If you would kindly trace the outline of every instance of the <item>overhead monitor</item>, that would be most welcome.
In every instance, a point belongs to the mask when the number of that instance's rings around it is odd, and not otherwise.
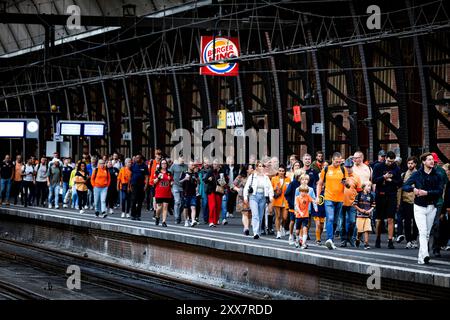
[[[23,121],[0,121],[0,137],[3,138],[21,138],[25,137],[26,121],[27,120]]]
[[[81,124],[79,123],[66,123],[62,122],[64,123],[60,123],[60,135],[78,136],[81,135]]]
[[[83,135],[86,136],[103,136],[104,134],[104,124],[102,123],[97,123],[91,124],[85,123],[84,126]]]

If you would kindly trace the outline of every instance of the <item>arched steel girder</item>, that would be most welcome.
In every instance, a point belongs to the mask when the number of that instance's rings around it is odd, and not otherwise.
[[[370,161],[374,160],[375,155],[374,152],[375,144],[378,146],[375,142],[375,134],[377,125],[375,119],[375,114],[373,105],[375,101],[373,89],[372,85],[369,79],[369,74],[367,66],[367,59],[365,51],[363,44],[358,44],[357,47],[358,47],[359,55],[363,77],[366,100],[368,119],[367,123],[368,131],[368,139],[369,145],[367,157]],[[352,17],[352,21],[357,35],[359,38],[360,34],[359,25],[357,20],[353,2],[352,0],[349,4]]]
[[[421,44],[417,35],[413,35],[414,51],[418,69],[421,92],[422,104],[422,115],[423,137],[423,145],[424,151],[428,151],[431,146],[430,132],[434,132],[434,127],[429,120],[430,114],[429,98],[428,95],[429,89],[429,85],[426,80],[425,69],[423,63],[421,48]],[[411,4],[409,0],[405,0],[405,3],[408,9],[408,15],[410,23],[412,28],[414,28],[414,22],[415,18],[411,8]]]
[[[86,116],[88,121],[92,120],[91,119],[90,114],[90,108],[88,102],[85,85],[83,83],[81,86],[83,98],[84,103],[83,112]],[[92,144],[90,138],[88,138],[89,144],[88,142],[88,146],[89,154],[92,154]],[[80,80],[83,81],[83,77],[81,71],[80,66],[77,66],[77,68]]]
[[[133,127],[134,121],[134,114],[132,108],[131,108],[128,94],[128,90],[125,77],[121,78],[122,83],[124,96],[126,108],[127,108],[128,124],[128,129],[130,133],[131,137],[130,146],[130,155],[134,155],[134,138],[135,140]],[[119,53],[117,52],[116,54],[120,70],[123,75],[124,72],[123,67],[121,61]]]
[[[329,137],[329,132],[327,124],[327,119],[326,112],[327,104],[324,98],[323,93],[320,73],[319,68],[320,68],[318,58],[318,54],[317,50],[312,50],[310,54],[312,59],[314,71],[314,75],[316,84],[316,89],[319,101],[320,118],[323,126],[323,133],[321,136],[321,148],[324,153],[328,155],[328,147],[327,140]],[[306,29],[308,43],[312,45],[314,43],[311,29],[308,25],[307,31]],[[304,19],[306,24],[308,21],[305,15]]]
[[[106,139],[108,144],[108,154],[112,154],[112,139],[110,135],[111,131],[113,130],[110,118],[109,102],[108,97],[106,91],[104,80],[103,79],[100,83],[102,91],[103,99],[103,103],[105,110],[106,120],[107,124],[107,128],[106,135],[108,138]],[[98,68],[99,76],[102,77],[102,73],[99,65]]]
[[[278,122],[279,136],[279,146],[278,148],[280,153],[279,156],[279,161],[283,162],[285,159],[284,153],[285,151],[286,137],[284,125],[283,112],[283,108],[281,102],[280,89],[279,85],[277,69],[275,59],[272,54],[269,58],[269,63],[271,70],[272,78],[273,82],[273,86],[275,97],[274,101],[276,106],[276,113]],[[265,32],[265,38],[267,47],[270,53],[272,51],[272,44],[268,32]]]

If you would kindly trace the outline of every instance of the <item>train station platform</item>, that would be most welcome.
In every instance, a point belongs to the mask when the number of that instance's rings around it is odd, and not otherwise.
[[[105,218],[96,217],[91,210],[82,215],[72,209],[52,209],[33,207],[12,206],[0,208],[0,238],[37,243],[97,259],[101,259],[179,279],[246,293],[251,297],[271,299],[283,298],[306,299],[425,299],[448,298],[450,294],[450,252],[442,251],[442,258],[432,258],[429,265],[417,265],[418,249],[406,249],[399,243],[394,250],[387,249],[386,234],[381,249],[339,248],[331,251],[310,241],[308,249],[302,250],[288,245],[287,237],[279,240],[272,236],[264,236],[257,240],[243,234],[240,216],[230,219],[228,225],[215,228],[202,224],[192,227],[175,224],[171,215],[168,220],[168,227],[156,226],[150,212],[143,212],[142,221],[134,221],[120,217],[118,212]],[[314,237],[313,229],[310,236]]]

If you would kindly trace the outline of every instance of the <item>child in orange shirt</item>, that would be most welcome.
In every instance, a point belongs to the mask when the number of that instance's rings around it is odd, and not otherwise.
[[[317,205],[314,200],[309,194],[309,188],[307,184],[302,184],[299,188],[300,193],[295,199],[295,213],[296,233],[297,237],[296,238],[295,246],[299,248],[299,238],[302,237],[302,244],[301,249],[307,249],[307,243],[306,245],[309,217],[310,204],[313,203],[315,209],[317,212]]]

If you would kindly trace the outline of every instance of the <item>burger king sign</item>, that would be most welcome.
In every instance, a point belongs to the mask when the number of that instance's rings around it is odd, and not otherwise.
[[[217,37],[215,39],[211,36],[201,36],[201,63],[208,65],[200,67],[200,74],[203,75],[230,76],[238,76],[238,63],[235,61],[226,61],[226,60],[239,57],[239,44],[237,38]]]

